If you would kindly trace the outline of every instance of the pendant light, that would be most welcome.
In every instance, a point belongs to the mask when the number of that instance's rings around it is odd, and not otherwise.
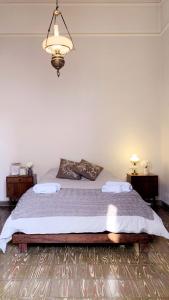
[[[74,47],[73,41],[65,21],[62,14],[59,10],[58,4],[58,0],[56,0],[56,7],[54,11],[53,12],[46,38],[43,42],[42,46],[44,50],[48,53],[52,55],[51,62],[52,65],[57,71],[58,78],[60,75],[60,69],[64,66],[65,62],[64,57],[67,53],[73,49]],[[59,33],[59,28],[57,22],[58,17],[62,17],[61,18],[68,34],[69,38],[61,35]],[[51,35],[51,30],[53,24],[53,35]]]

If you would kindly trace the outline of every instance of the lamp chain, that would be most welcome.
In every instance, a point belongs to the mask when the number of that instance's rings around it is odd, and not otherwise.
[[[73,48],[75,48],[74,45],[74,43],[68,28],[65,21],[63,16],[62,13],[60,13],[62,20],[68,33],[69,37],[72,42],[73,46]]]
[[[53,12],[52,18],[50,22],[50,24],[48,29],[46,41],[46,46],[47,44],[47,42],[51,28],[53,22],[54,16],[55,18],[55,13]]]
[[[59,6],[58,1],[59,0],[56,0],[56,8],[57,10]]]
[[[47,34],[46,43],[46,47],[47,45],[48,38],[51,30],[51,27],[54,20],[54,24],[56,24],[56,20],[57,14],[56,16],[56,11],[58,11],[59,5],[58,1],[60,0],[56,0],[56,7],[54,11],[53,12],[51,20],[49,26]],[[73,45],[73,49],[75,49],[73,40],[70,33],[65,21],[63,16],[61,12],[59,12],[60,15],[64,24],[70,39]],[[59,74],[58,75],[59,77]]]
[[[55,24],[56,22],[56,16],[55,12],[58,8],[58,0],[56,0],[56,8],[53,12],[51,22],[50,20],[50,24],[48,29],[46,42],[47,44],[47,42],[51,28],[53,21],[53,19]]]

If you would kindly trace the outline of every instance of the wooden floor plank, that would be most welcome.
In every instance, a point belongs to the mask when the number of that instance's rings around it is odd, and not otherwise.
[[[17,247],[13,245],[9,245],[5,255],[0,252],[0,300],[33,300],[57,300],[61,299],[74,300],[93,300],[97,299],[102,300],[114,299],[119,300],[123,299],[134,300],[169,300],[169,241],[163,238],[156,237],[150,245],[149,251],[139,256],[134,247],[130,246],[106,245],[108,246],[86,246],[42,245],[30,246],[28,253],[20,254]],[[10,209],[4,208],[0,212],[0,227],[10,213]],[[165,224],[169,225],[169,212],[161,208],[158,212],[162,217]]]

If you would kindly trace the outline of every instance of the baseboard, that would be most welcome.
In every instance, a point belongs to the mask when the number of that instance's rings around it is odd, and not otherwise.
[[[4,207],[15,206],[15,204],[10,201],[0,201],[0,207]]]
[[[156,200],[155,202],[155,206],[157,206],[162,207],[163,205],[163,201],[159,200]]]
[[[152,206],[156,207],[160,207],[167,208],[169,209],[169,205],[163,201],[161,200],[156,200],[154,201]]]
[[[159,202],[161,202],[161,206],[169,211],[169,204],[165,203],[167,202],[161,201]]]

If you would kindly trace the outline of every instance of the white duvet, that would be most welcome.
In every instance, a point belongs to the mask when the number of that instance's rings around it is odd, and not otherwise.
[[[164,237],[169,239],[169,232],[165,228],[161,220],[157,214],[153,211],[154,220],[145,219],[145,218],[137,216],[117,216],[113,217],[108,216],[84,217],[59,217],[28,218],[12,219],[10,215],[5,223],[2,231],[0,237],[0,249],[5,252],[7,244],[12,238],[12,235],[17,232],[22,232],[28,234],[48,234],[92,232],[93,233],[99,232],[108,231],[116,233],[122,232],[127,233],[138,233],[145,232],[149,234],[160,236]],[[69,187],[78,188],[101,188],[104,183],[109,180],[114,180],[111,174],[105,171],[102,171],[97,180],[93,182],[86,180],[82,180],[78,181],[72,180],[56,179],[56,170],[52,169],[46,176],[42,178],[41,182],[47,182],[55,180],[60,183],[63,188],[71,188]]]

